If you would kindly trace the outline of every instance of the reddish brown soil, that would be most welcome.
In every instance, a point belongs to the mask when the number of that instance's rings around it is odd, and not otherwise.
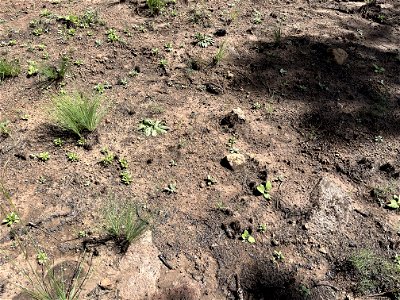
[[[150,16],[144,3],[101,1],[28,1],[2,0],[0,4],[0,27],[1,57],[20,60],[23,73],[0,83],[0,121],[9,120],[11,133],[0,137],[0,161],[2,165],[2,180],[19,212],[22,221],[13,229],[21,238],[30,258],[35,259],[35,247],[43,248],[54,261],[69,260],[82,250],[82,239],[76,236],[83,230],[96,237],[102,234],[101,208],[110,196],[144,203],[154,216],[153,237],[155,245],[175,269],[189,275],[202,286],[201,299],[239,299],[237,280],[244,292],[244,299],[301,299],[300,285],[313,289],[324,283],[336,288],[343,300],[352,290],[354,282],[337,267],[356,250],[368,248],[390,259],[400,252],[400,222],[398,213],[387,209],[369,194],[374,187],[389,190],[389,194],[399,194],[400,66],[400,7],[397,1],[378,1],[378,6],[362,6],[362,2],[322,1],[206,1],[170,4],[160,16]],[[51,97],[61,89],[56,83],[44,89],[40,78],[25,76],[29,60],[52,64],[58,61],[61,54],[68,54],[71,62],[81,60],[82,66],[71,64],[63,83],[62,90],[92,92],[95,85],[107,82],[113,87],[104,91],[104,98],[112,106],[106,118],[89,138],[92,144],[89,150],[76,146],[76,138],[59,130],[48,116]],[[333,235],[328,241],[316,240],[305,227],[312,206],[310,195],[322,176],[329,178],[343,188],[353,201],[346,238]],[[27,283],[21,271],[27,263],[8,226],[1,226],[1,299],[10,299],[21,291],[15,284]],[[104,275],[115,269],[122,255],[109,244],[94,247],[93,272],[81,299],[118,299],[115,293],[97,294],[92,292]],[[66,35],[64,26],[54,18],[39,17],[45,7],[54,15],[83,14],[89,7],[97,11],[104,24],[85,29],[77,27],[75,36]],[[134,183],[128,186],[120,183],[118,163],[106,168],[99,163],[103,146],[128,160]],[[233,135],[237,140],[235,147],[248,158],[245,166],[237,171],[228,170],[221,161],[229,153],[227,143]],[[138,123],[146,117],[165,121],[170,129],[165,135],[149,138],[138,132]],[[214,36],[215,44],[205,48],[194,45],[194,35],[199,32],[213,35],[219,29],[227,30],[225,36]],[[246,122],[232,127],[221,125],[221,120],[233,109],[239,107],[244,111]],[[270,201],[254,193],[255,187],[267,179],[274,181]],[[47,31],[39,36],[33,35],[29,22],[48,19]],[[212,57],[225,41],[228,55],[217,65],[212,65]],[[336,63],[331,50],[336,48],[344,49],[349,56],[343,65]],[[168,291],[170,299],[191,299],[189,290]],[[256,244],[243,243],[240,238],[244,229],[252,230]],[[124,42],[107,42],[107,28],[114,28]],[[50,153],[50,161],[41,162],[29,156],[46,151]],[[168,184],[176,182],[177,194],[168,195],[162,191]],[[78,153],[80,162],[68,162],[65,155],[70,150]],[[286,258],[278,264],[272,260],[273,251],[281,251]],[[209,15],[196,23],[192,22],[194,10]],[[62,148],[54,147],[53,140],[61,136],[66,142]],[[209,174],[218,182],[210,187],[204,183]],[[255,232],[259,223],[268,225],[265,233]],[[139,76],[131,77],[127,74],[136,67],[140,69]],[[207,87],[210,83],[218,87],[217,94],[210,93]],[[158,65],[163,57],[169,62],[165,69]],[[276,42],[277,27],[281,29],[281,41]],[[172,42],[172,52],[165,51],[164,45]],[[257,12],[261,15],[260,25],[254,22]],[[387,162],[393,169],[379,170]],[[127,85],[117,84],[126,77]],[[29,113],[28,121],[20,117]],[[15,39],[16,45],[5,45]],[[380,73],[374,65],[385,69]]]

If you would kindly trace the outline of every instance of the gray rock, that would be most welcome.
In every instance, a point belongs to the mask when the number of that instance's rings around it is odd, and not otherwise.
[[[349,215],[352,201],[348,195],[339,184],[332,180],[324,177],[317,184],[311,194],[311,202],[313,206],[310,212],[310,217],[308,221],[304,226],[309,232],[313,236],[320,241],[328,242],[334,239],[346,236],[346,226],[348,223]]]
[[[346,51],[340,48],[333,48],[335,49],[331,49],[331,53],[333,57],[333,60],[339,65],[343,65],[346,61],[348,57],[348,55]]]
[[[232,128],[236,126],[237,125],[242,124],[246,122],[246,118],[244,113],[242,109],[240,108],[235,108],[229,113],[221,120],[221,125],[223,126],[227,126],[228,128]]]
[[[159,252],[152,241],[152,236],[150,231],[148,231],[139,239],[132,244],[125,255],[120,262],[119,273],[117,280],[117,288],[119,291],[120,300],[138,300],[147,299],[153,296],[158,292],[157,283],[160,277],[160,273],[162,265],[161,261],[158,258]]]
[[[240,169],[246,162],[246,158],[243,154],[235,153],[230,153],[232,154],[228,154],[225,158],[225,160],[229,168],[234,171]]]

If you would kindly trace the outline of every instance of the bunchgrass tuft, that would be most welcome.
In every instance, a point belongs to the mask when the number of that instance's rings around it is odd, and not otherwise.
[[[154,15],[158,14],[163,10],[166,5],[166,1],[164,0],[147,0],[146,2],[151,14]]]
[[[139,215],[139,211],[137,203],[128,201],[119,201],[113,197],[107,204],[104,209],[105,228],[108,234],[114,239],[124,252],[125,252],[130,244],[140,235],[145,232],[149,225],[149,218]]]
[[[20,71],[20,66],[18,62],[16,61],[12,61],[10,62],[4,59],[0,59],[0,81],[4,80],[6,78],[15,77],[19,75],[21,70]]]
[[[67,94],[61,94],[54,97],[53,104],[52,114],[57,123],[64,129],[72,132],[81,137],[84,132],[91,132],[95,130],[107,112],[107,107],[99,96],[90,97],[82,93],[77,92],[69,95]]]

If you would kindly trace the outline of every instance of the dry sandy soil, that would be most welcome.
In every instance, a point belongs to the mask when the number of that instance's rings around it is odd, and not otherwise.
[[[28,274],[42,269],[36,262],[37,249],[45,251],[52,262],[67,265],[86,250],[91,271],[78,299],[351,299],[373,294],[390,297],[399,286],[380,284],[360,292],[357,274],[346,267],[346,260],[365,248],[390,262],[400,253],[400,211],[387,209],[386,203],[399,192],[400,148],[400,6],[398,1],[365,2],[297,0],[180,1],[168,4],[160,15],[151,15],[145,1],[88,1],[0,0],[0,58],[20,60],[21,75],[0,81],[0,122],[8,120],[10,133],[0,135],[1,179],[15,206],[2,197],[2,212],[17,211],[22,221],[10,227],[3,225],[0,229],[1,244],[0,299],[31,299],[22,293],[19,285],[30,286]],[[109,83],[102,95],[111,108],[95,132],[87,136],[89,147],[78,147],[76,137],[60,130],[49,116],[52,96],[60,92],[97,93],[95,85]],[[102,208],[111,197],[139,202],[152,216],[152,225],[147,233],[124,253],[112,243],[95,240],[103,234]],[[63,54],[69,57],[67,76],[60,82],[46,83],[41,76],[26,77],[29,61],[55,66]],[[129,186],[120,182],[120,167],[116,161],[106,168],[101,163],[103,147],[128,160],[133,181]],[[166,134],[148,138],[138,131],[139,122],[146,118],[164,121],[169,128]],[[96,11],[100,21],[88,28],[74,27],[56,16],[83,15],[89,10]],[[232,152],[239,152],[246,161],[231,169],[224,158]],[[256,187],[267,180],[272,181],[271,200],[256,193]],[[209,34],[215,43],[204,48],[195,44],[195,33]],[[120,41],[108,41],[106,31],[114,28]],[[217,65],[212,61],[220,46],[226,53]],[[40,152],[49,152],[50,159],[44,163],[33,157]],[[76,152],[81,160],[72,163],[65,158],[67,152]],[[240,236],[248,229],[256,243],[244,242]],[[176,183],[176,193],[167,194],[164,190],[171,183]],[[60,137],[66,142],[62,147],[55,147],[53,140]],[[265,233],[256,230],[266,224]],[[209,175],[217,182],[206,182]]]

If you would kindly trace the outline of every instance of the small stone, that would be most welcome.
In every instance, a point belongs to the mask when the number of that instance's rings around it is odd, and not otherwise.
[[[279,246],[280,245],[279,241],[278,241],[274,239],[272,240],[271,241],[272,246]]]
[[[228,154],[225,158],[226,162],[231,170],[236,170],[240,168],[246,163],[246,159],[244,155],[243,154],[235,153],[231,153],[233,154]]]
[[[330,50],[333,56],[334,61],[339,65],[343,65],[347,59],[348,57],[348,55],[346,51],[340,48],[335,48]]]
[[[114,287],[113,282],[108,278],[104,278],[98,283],[100,284],[98,284],[101,289],[106,290],[112,290]]]
[[[228,70],[227,73],[226,78],[228,79],[232,79],[234,76],[234,74]]]

